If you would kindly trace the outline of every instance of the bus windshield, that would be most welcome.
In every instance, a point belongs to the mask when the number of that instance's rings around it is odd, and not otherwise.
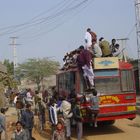
[[[100,78],[96,78],[95,81],[95,85],[97,90],[101,93],[108,93],[112,94],[126,92],[130,92],[134,91],[133,77],[133,73],[132,70],[121,70],[119,75],[119,73],[118,70],[112,70],[107,72],[103,71],[98,72],[96,73],[95,71],[95,75],[99,74],[98,75],[98,77],[100,72]]]
[[[101,93],[112,93],[110,94],[114,93],[118,93],[121,92],[120,86],[120,82],[119,77],[115,77],[113,78],[105,78],[95,79],[95,86],[98,92],[99,91]]]

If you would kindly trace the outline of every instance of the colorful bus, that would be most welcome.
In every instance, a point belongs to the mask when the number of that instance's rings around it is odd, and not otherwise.
[[[94,58],[94,65],[95,83],[95,87],[98,92],[100,103],[99,102],[100,110],[98,120],[109,124],[113,124],[114,123],[116,119],[121,119],[125,118],[130,119],[134,119],[136,116],[136,96],[134,78],[133,66],[129,63],[124,61],[120,61],[117,57],[103,57],[99,58]],[[61,72],[57,74],[56,79],[56,86],[59,93],[63,90],[64,91],[68,94],[74,89],[76,91],[78,98],[82,98],[87,99],[82,102],[81,103],[81,109],[83,117],[83,122],[87,122],[91,121],[89,115],[88,107],[91,105],[89,101],[89,95],[86,90],[85,92],[84,86],[83,77],[81,73],[79,72],[78,68],[69,68],[71,69],[61,71]]]

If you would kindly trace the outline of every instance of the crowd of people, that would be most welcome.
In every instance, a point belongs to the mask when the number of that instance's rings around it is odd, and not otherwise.
[[[82,140],[83,136],[83,118],[84,120],[83,114],[81,110],[81,104],[85,102],[85,98],[78,98],[76,93],[75,92],[74,88],[68,96],[59,96],[57,101],[55,98],[51,98],[49,104],[49,116],[52,127],[52,140],[70,140],[72,135],[71,127],[72,125],[76,126],[77,134],[77,140]],[[94,119],[94,127],[97,127],[97,121],[99,110],[99,97],[97,96],[97,92],[94,88],[91,93],[90,91],[89,97],[90,97],[89,101],[91,104],[92,105],[88,108],[89,114],[89,119],[92,125]]]
[[[32,131],[35,126],[35,115],[39,116],[38,117],[39,123],[39,129],[42,133],[42,131],[46,131],[45,126],[46,128],[46,117],[48,118],[51,125],[51,140],[70,140],[72,135],[71,127],[72,125],[76,126],[77,132],[77,140],[81,140],[83,136],[83,116],[81,111],[81,107],[80,105],[84,100],[80,98],[77,98],[77,93],[76,95],[74,88],[68,96],[66,93],[62,92],[62,94],[58,94],[54,86],[52,89],[52,93],[50,93],[46,90],[45,89],[42,93],[42,98],[37,90],[33,93],[31,89],[27,89],[24,93],[25,94],[23,97],[23,93],[20,93],[16,94],[12,104],[15,108],[17,111],[17,122],[15,122],[15,128],[10,138],[12,140],[33,140],[35,139],[32,134]],[[97,127],[97,118],[99,110],[99,103],[97,97],[97,92],[94,88],[91,93],[91,99],[90,97],[91,106],[89,109],[93,115],[94,116],[90,116],[91,121],[93,118],[95,122],[95,127]],[[0,140],[1,140],[1,136],[4,131],[6,132],[6,128],[5,111],[7,111],[3,108],[1,108],[0,112]],[[5,135],[6,140],[7,139],[7,135]],[[30,100],[28,98],[29,96]]]
[[[12,140],[32,140],[36,139],[32,137],[32,131],[35,125],[34,122],[35,115],[39,116],[38,117],[39,123],[39,127],[40,131],[44,130],[46,121],[46,111],[47,105],[45,101],[45,100],[47,97],[48,96],[46,91],[43,91],[42,96],[39,96],[39,92],[37,91],[34,92],[29,88],[19,92],[16,92],[11,89],[11,92],[7,93],[6,94],[7,98],[9,98],[9,102],[12,107],[14,107],[17,113],[17,121],[15,124],[15,129],[10,138]],[[7,109],[3,107],[0,111],[1,111],[0,116],[0,140],[1,140],[2,134],[4,131],[7,135],[6,129],[6,126],[8,122],[6,122],[5,112],[8,111]],[[5,136],[5,140],[8,140],[6,134]],[[12,125],[15,123],[11,124]]]

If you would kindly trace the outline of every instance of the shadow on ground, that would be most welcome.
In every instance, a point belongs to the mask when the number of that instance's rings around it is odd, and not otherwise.
[[[124,131],[113,125],[109,126],[101,125],[96,128],[93,126],[88,125],[90,124],[85,124],[83,130],[84,128],[83,132],[84,130],[83,137],[84,135],[84,140],[86,140],[86,137],[89,136],[104,135],[113,134],[120,133],[124,133]],[[77,137],[76,129],[74,126],[72,129],[72,137],[75,138]]]

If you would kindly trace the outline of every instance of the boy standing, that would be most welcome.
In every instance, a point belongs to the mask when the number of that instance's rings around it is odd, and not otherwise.
[[[99,112],[99,97],[97,95],[97,90],[95,89],[94,88],[92,93],[91,100],[91,104],[92,102],[91,110],[94,116],[94,127],[97,127],[97,119]]]
[[[83,127],[82,118],[82,114],[80,108],[80,100],[77,99],[75,106],[73,110],[73,116],[76,123],[77,131],[77,140],[81,140],[83,135]]]
[[[23,128],[22,124],[19,120],[17,123],[16,121],[16,128],[13,133],[12,136],[11,140],[28,140],[26,132]]]

